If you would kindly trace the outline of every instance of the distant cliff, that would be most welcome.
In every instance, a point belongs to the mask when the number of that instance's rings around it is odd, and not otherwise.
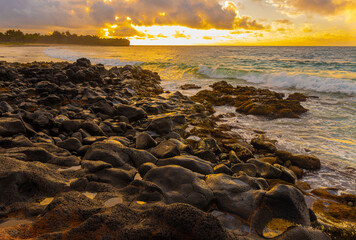
[[[8,30],[4,33],[0,32],[0,42],[11,43],[30,43],[53,44],[67,44],[88,45],[111,46],[129,46],[131,42],[127,39],[113,39],[101,38],[97,36],[93,35],[83,35],[71,34],[69,31],[61,33],[56,31],[49,35],[42,35],[38,33],[28,34],[27,32],[26,34],[19,30]]]

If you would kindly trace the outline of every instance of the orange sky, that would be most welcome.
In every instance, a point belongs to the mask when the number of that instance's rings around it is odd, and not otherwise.
[[[132,45],[276,45],[356,45],[356,0],[194,0],[52,0],[12,0],[0,2],[0,29],[17,28],[30,32],[36,31],[44,33],[55,30],[70,30],[71,32],[97,34],[103,37],[121,37],[130,38]]]

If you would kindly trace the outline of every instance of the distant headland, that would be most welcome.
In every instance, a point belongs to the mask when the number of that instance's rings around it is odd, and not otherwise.
[[[130,46],[130,40],[121,38],[119,39],[115,39],[101,38],[95,35],[82,35],[72,34],[68,31],[64,32],[55,31],[48,35],[42,35],[38,33],[24,33],[19,30],[8,30],[4,33],[0,32],[0,43],[13,43],[20,44],[24,43],[24,44],[28,43],[35,44],[64,44],[87,45],[110,46]]]

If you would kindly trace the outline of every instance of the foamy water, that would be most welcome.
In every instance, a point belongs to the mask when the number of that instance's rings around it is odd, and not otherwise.
[[[323,169],[318,173],[308,173],[306,179],[314,186],[333,186],[356,193],[356,61],[356,47],[171,47],[167,46],[163,47],[96,47],[74,46],[44,46],[42,47],[0,47],[0,60],[29,62],[27,61],[58,61],[62,60],[73,61],[80,57],[87,57],[94,63],[101,63],[107,66],[122,66],[128,64],[140,65],[144,68],[156,71],[162,76],[164,88],[171,91],[178,90],[180,85],[187,83],[194,83],[207,89],[210,84],[219,80],[225,80],[234,85],[249,85],[257,87],[266,87],[288,94],[296,91],[320,98],[313,98],[302,104],[310,111],[298,119],[283,119],[269,120],[259,117],[236,114],[235,117],[225,119],[226,123],[240,127],[233,130],[249,139],[254,136],[254,129],[266,130],[267,136],[277,140],[279,148],[298,153],[311,153],[322,159]],[[218,113],[227,112],[235,112],[234,108],[224,107],[218,107]],[[196,90],[181,91],[188,95],[194,94]]]

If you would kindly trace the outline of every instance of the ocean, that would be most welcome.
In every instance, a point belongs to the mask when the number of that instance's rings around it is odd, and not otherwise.
[[[262,117],[248,116],[236,113],[234,108],[225,106],[216,108],[217,114],[224,113],[235,113],[234,117],[225,118],[223,123],[234,126],[233,131],[237,132],[248,140],[256,135],[255,130],[265,131],[267,137],[278,141],[277,145],[279,149],[286,150],[296,153],[314,154],[322,160],[322,169],[318,172],[308,172],[303,180],[311,184],[313,188],[322,186],[327,187],[333,187],[356,194],[356,47],[240,47],[218,46],[150,46],[111,47],[63,46],[1,46],[0,51],[0,61],[22,62],[43,61],[74,61],[78,58],[83,57],[89,58],[93,63],[101,63],[109,67],[130,64],[139,65],[146,69],[158,72],[162,79],[162,86],[169,91],[179,91],[187,95],[194,95],[198,90],[179,90],[180,85],[190,83],[198,85],[206,90],[213,82],[224,80],[233,85],[245,85],[269,89],[288,94],[295,92],[300,92],[313,97],[301,104],[310,110],[299,119],[281,119],[269,120]]]

